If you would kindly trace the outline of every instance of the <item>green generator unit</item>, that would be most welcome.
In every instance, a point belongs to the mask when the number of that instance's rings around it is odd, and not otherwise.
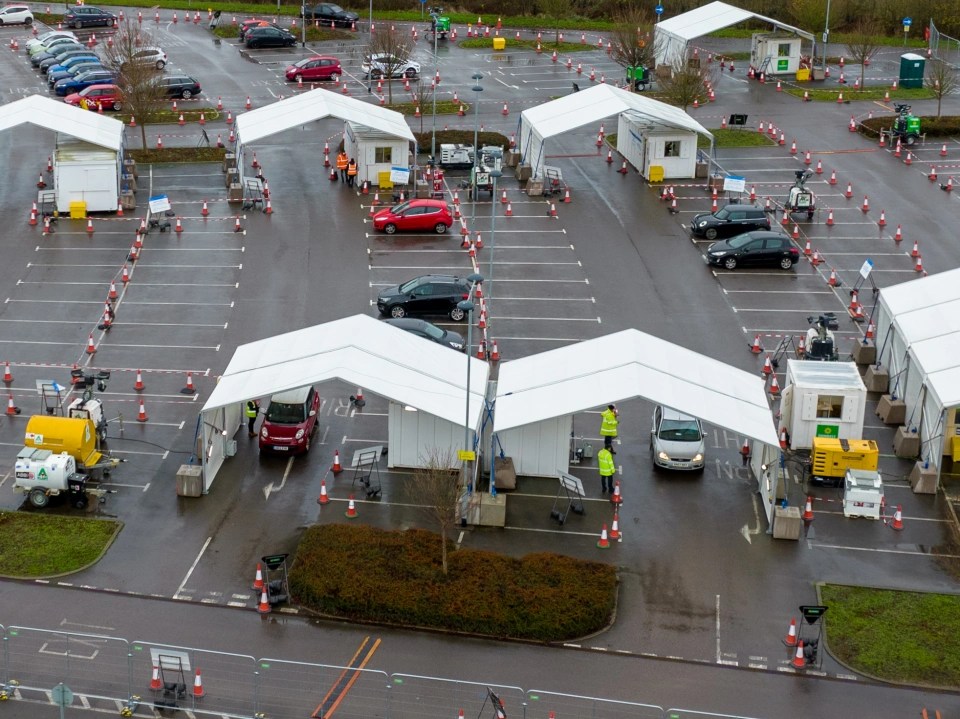
[[[626,66],[626,80],[628,84],[632,85],[635,90],[645,90],[650,83],[650,71],[646,68],[642,67]]]

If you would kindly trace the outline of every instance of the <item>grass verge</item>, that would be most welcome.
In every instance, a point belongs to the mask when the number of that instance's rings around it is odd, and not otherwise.
[[[567,42],[560,42],[541,40],[541,52],[549,54],[555,51],[560,55],[596,49],[596,45]],[[489,38],[470,38],[456,41],[461,48],[474,49],[492,49],[493,37]],[[506,41],[506,51],[520,48],[528,50],[535,50],[537,45],[537,39],[522,39],[518,40],[514,37],[503,36]]]
[[[820,588],[822,603],[830,607],[825,619],[826,634],[831,653],[853,669],[887,681],[925,685],[953,689],[960,687],[960,596],[931,593],[909,592],[829,584]]]
[[[616,603],[617,578],[614,566],[546,553],[533,554],[517,559],[485,551],[449,548],[449,574],[442,574],[440,535],[423,530],[389,531],[362,525],[333,524],[307,528],[296,550],[296,560],[289,577],[291,593],[296,603],[320,613],[352,620],[422,627],[490,636],[549,642],[581,637],[599,630],[609,623]]]
[[[139,164],[222,162],[227,148],[207,147],[170,147],[159,149],[128,149],[124,153]]]
[[[387,102],[386,107],[404,115],[415,116],[418,106],[422,116],[432,115],[433,109],[432,100],[427,99],[423,106],[410,102],[397,102],[391,103]],[[463,103],[455,103],[450,100],[437,100],[436,105],[436,114],[439,115],[456,114]]]
[[[783,87],[784,92],[797,97],[803,97],[805,91],[808,92],[811,100],[822,102],[837,102],[839,94],[843,93],[844,102],[869,101],[883,100],[888,92],[891,101],[931,99],[935,97],[932,91],[925,88],[903,88],[891,89],[887,87],[873,87],[869,86],[854,90],[852,86],[833,89],[813,88],[791,85]]]
[[[721,148],[756,147],[774,145],[775,141],[768,137],[766,133],[760,133],[752,130],[722,128],[709,130],[714,136],[714,147]],[[698,136],[698,148],[705,149],[710,147],[709,138]]]
[[[118,521],[24,512],[0,512],[0,575],[18,578],[35,578],[56,576],[77,571],[96,561],[112,541],[123,525]]]

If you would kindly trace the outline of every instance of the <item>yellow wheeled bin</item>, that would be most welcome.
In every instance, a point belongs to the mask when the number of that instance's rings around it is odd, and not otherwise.
[[[847,469],[853,469],[874,471],[878,468],[879,448],[876,442],[871,440],[852,440],[817,437],[812,441],[812,478],[839,485],[845,476]]]

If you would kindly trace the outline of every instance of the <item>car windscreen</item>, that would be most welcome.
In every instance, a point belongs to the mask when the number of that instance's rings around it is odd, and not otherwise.
[[[665,420],[661,421],[659,436],[662,440],[677,441],[699,441],[701,438],[700,430],[695,420]]]
[[[271,401],[266,414],[266,420],[272,423],[279,424],[298,424],[306,420],[304,404],[292,404],[280,403]]]
[[[416,278],[411,280],[404,284],[399,286],[398,289],[401,294],[406,294],[411,292],[420,284],[421,280],[420,278]]]
[[[435,340],[441,340],[447,332],[432,324],[426,323],[422,328],[422,329],[426,335]]]
[[[411,202],[410,201],[406,201],[391,207],[390,212],[394,214],[400,214],[410,206]]]
[[[328,4],[326,7],[330,13],[344,13],[344,10],[340,6],[333,4]]]
[[[714,217],[718,219],[723,220],[728,219],[730,213],[727,208],[723,208],[714,213]]]

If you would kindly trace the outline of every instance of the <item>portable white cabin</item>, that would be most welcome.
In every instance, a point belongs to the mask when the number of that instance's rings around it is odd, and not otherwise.
[[[766,75],[795,75],[800,66],[802,38],[792,34],[780,32],[772,33],[756,33],[752,35],[751,52],[751,66],[757,71],[761,71]]]
[[[862,439],[867,392],[855,363],[851,362],[826,362],[790,359],[787,365],[787,373],[782,395],[780,429],[786,428],[792,449],[810,449],[815,436],[845,439]]]
[[[356,159],[358,166],[357,182],[361,184],[366,181],[375,186],[380,186],[383,173],[388,178],[392,167],[408,167],[410,150],[408,139],[387,132],[349,121],[344,122],[344,147],[348,158]]]
[[[637,168],[645,179],[655,181],[667,179],[689,179],[695,177],[697,154],[697,132],[678,128],[667,128],[651,127],[648,121],[625,113],[619,115],[617,141],[617,149],[631,165]],[[651,168],[662,167],[662,172],[655,170],[651,173]]]
[[[60,134],[53,156],[54,180],[57,210],[62,213],[68,212],[72,202],[85,202],[87,212],[115,212],[118,206],[122,167],[122,152]]]

